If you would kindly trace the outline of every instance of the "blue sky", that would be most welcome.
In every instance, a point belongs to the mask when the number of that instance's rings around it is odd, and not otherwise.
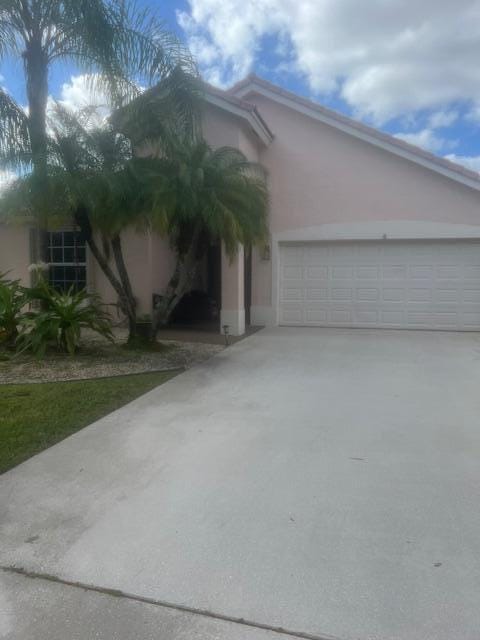
[[[407,0],[238,0],[141,0],[141,4],[154,8],[174,31],[190,46],[206,79],[220,86],[228,86],[252,70],[271,81],[430,150],[480,171],[480,4],[480,0],[424,0],[415,4]],[[58,66],[53,69],[50,80],[51,94],[74,104],[82,97],[85,88],[79,79],[82,71],[71,66]],[[9,62],[0,67],[3,83],[21,104],[26,103],[21,63]]]

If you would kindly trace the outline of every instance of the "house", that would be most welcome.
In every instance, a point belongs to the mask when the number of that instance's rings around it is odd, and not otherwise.
[[[209,255],[197,286],[217,298],[221,311],[218,326],[228,325],[230,333],[237,336],[245,331],[245,324],[303,326],[372,327],[404,329],[480,330],[480,175],[353,120],[251,75],[226,92],[207,86],[202,120],[204,136],[212,146],[230,145],[240,148],[250,160],[259,162],[267,169],[271,199],[269,246],[256,248],[246,257],[242,248],[233,263],[218,249]],[[139,313],[150,313],[153,296],[163,291],[175,263],[167,241],[154,234],[140,234],[131,230],[124,239],[126,258],[138,297]],[[50,234],[52,267],[50,276],[59,284],[79,279],[112,303],[115,299],[106,279],[71,229]],[[0,228],[0,272],[8,271],[28,282],[28,265],[31,260],[29,230],[22,228]]]

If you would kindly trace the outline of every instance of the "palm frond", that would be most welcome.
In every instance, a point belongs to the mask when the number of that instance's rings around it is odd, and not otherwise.
[[[124,133],[132,140],[134,144],[161,150],[157,155],[161,155],[165,150],[171,150],[181,141],[191,142],[197,134],[200,126],[200,110],[203,93],[202,86],[197,77],[185,72],[182,68],[178,67],[171,72],[169,76],[150,89],[144,92],[140,96],[112,114],[110,121],[115,128]]]
[[[22,167],[28,164],[31,158],[30,149],[30,140],[28,128],[28,119],[24,111],[4,89],[0,88],[0,167],[11,167],[15,168]]]
[[[2,4],[0,6],[0,60],[9,53],[17,49],[17,43],[15,35],[16,31],[17,31],[16,18],[18,18],[18,2],[15,0],[2,0]]]
[[[112,105],[119,106],[128,102],[140,94],[142,85],[149,86],[167,77],[177,67],[196,75],[196,68],[189,52],[165,26],[150,9],[141,9],[135,0],[123,0],[108,3],[103,0],[70,0],[61,3],[62,7],[55,16],[56,30],[50,53],[50,59],[74,59],[81,67],[94,74],[93,87],[107,95]]]
[[[150,161],[149,178],[144,190],[152,190],[148,204],[152,208],[151,219],[154,226],[160,221],[159,231],[166,231],[177,251],[181,254],[189,249],[193,229],[200,226],[211,241],[219,241],[223,243],[228,254],[233,258],[240,244],[248,246],[265,240],[267,234],[268,194],[265,171],[257,164],[249,162],[242,152],[237,149],[228,147],[212,150],[204,140],[198,140],[191,143],[179,143],[173,153]]]
[[[155,13],[146,8],[142,9],[136,0],[119,0],[112,15],[115,24],[114,35],[114,45],[118,54],[120,66],[132,75],[138,75],[145,80],[149,86],[167,77],[173,69],[179,67],[192,75],[196,74],[196,66],[190,53],[175,35],[166,28],[165,24]]]

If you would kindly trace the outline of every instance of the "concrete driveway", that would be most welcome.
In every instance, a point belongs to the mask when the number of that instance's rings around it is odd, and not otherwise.
[[[261,331],[0,477],[1,565],[25,569],[35,577],[1,571],[0,638],[90,638],[270,640],[282,637],[272,628],[283,627],[294,637],[352,640],[478,640],[480,632],[480,337],[475,334],[334,330],[280,329]]]

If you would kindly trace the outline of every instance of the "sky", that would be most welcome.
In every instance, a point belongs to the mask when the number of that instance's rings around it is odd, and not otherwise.
[[[205,79],[219,87],[228,87],[251,71],[283,87],[480,172],[480,0],[138,0],[140,4],[153,8],[190,48]],[[81,70],[67,64],[52,69],[50,84],[52,96],[74,107],[89,101]],[[21,62],[0,65],[1,84],[22,104],[26,103]]]

